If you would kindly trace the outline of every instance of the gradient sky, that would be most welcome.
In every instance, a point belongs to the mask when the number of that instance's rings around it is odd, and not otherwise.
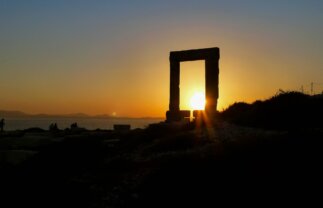
[[[314,82],[314,92],[321,92],[323,88],[323,0],[246,0],[242,1],[192,0],[105,0],[80,0],[0,0],[0,109],[11,110],[20,110],[30,113],[72,113],[81,112],[89,114],[116,114],[122,116],[163,116],[168,108],[169,90],[169,52],[173,50],[183,50],[197,48],[220,47],[220,96],[218,109],[221,110],[236,101],[250,102],[272,96],[280,89],[287,90],[300,90],[302,84],[305,91],[310,91],[310,83]],[[187,108],[188,98],[195,89],[203,89],[204,61],[182,63],[181,73],[183,82],[181,86],[181,108]]]

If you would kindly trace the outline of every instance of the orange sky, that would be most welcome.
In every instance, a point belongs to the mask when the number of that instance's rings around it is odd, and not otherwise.
[[[59,0],[54,2],[46,1],[34,1],[28,4],[23,1],[4,1],[0,6],[1,45],[0,52],[0,109],[9,110],[20,110],[29,113],[40,113],[59,114],[80,112],[94,115],[115,113],[120,116],[140,117],[145,116],[164,117],[168,108],[169,90],[169,66],[168,57],[170,51],[212,47],[220,47],[220,94],[218,111],[237,101],[253,102],[257,99],[264,99],[275,94],[279,89],[288,90],[299,90],[303,84],[305,91],[310,92],[310,82],[315,82],[315,92],[323,91],[323,61],[322,57],[323,43],[322,3],[310,1],[306,4],[296,3],[292,5],[279,1],[247,1],[242,4],[237,1],[231,3],[202,1],[189,1],[184,5],[176,1],[170,5],[168,1],[139,1],[135,3],[130,1],[125,4],[114,1],[107,3],[80,3],[76,5]],[[187,108],[190,96],[195,89],[204,90],[204,61],[182,63],[181,108]]]

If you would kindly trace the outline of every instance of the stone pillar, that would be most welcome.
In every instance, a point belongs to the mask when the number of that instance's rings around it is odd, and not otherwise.
[[[217,111],[217,101],[219,93],[218,90],[219,78],[218,80],[219,72],[219,66],[218,62],[219,62],[218,57],[213,57],[205,59],[205,83],[206,103],[205,110],[207,114],[210,118],[215,116],[215,115]]]
[[[168,122],[179,121],[181,120],[180,107],[179,109],[180,101],[180,62],[176,60],[172,60],[170,57],[170,94],[169,107],[169,111],[166,112],[166,118]]]
[[[179,112],[180,98],[180,62],[171,60],[170,63],[170,95],[169,110],[173,112]]]

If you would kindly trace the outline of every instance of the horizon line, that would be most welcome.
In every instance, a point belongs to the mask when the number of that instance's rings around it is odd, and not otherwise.
[[[120,118],[139,119],[150,119],[148,118],[157,119],[164,119],[164,117],[160,116],[138,116],[138,117],[122,115],[118,116],[119,115],[106,114],[108,113],[96,114],[93,115],[89,114],[80,112],[76,113],[64,113],[60,114],[60,113],[55,114],[45,113],[31,113],[19,110],[14,110],[0,109],[0,112],[13,113],[22,114],[19,116],[29,116],[33,117],[38,116],[45,116],[56,117],[54,116],[61,117],[86,117],[99,118],[97,117],[106,118]]]

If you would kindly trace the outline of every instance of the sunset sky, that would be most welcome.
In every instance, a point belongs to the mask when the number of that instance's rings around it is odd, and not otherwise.
[[[265,99],[275,94],[279,89],[288,90],[300,90],[302,85],[306,92],[310,92],[310,83],[314,81],[314,92],[323,92],[323,1],[319,0],[234,0],[219,1],[215,0],[98,0],[69,0],[0,0],[0,110],[19,110],[29,113],[40,113],[59,114],[83,112],[91,115],[100,114],[139,117],[145,116],[164,117],[169,103],[169,51],[215,47],[220,47],[220,94],[218,111],[237,101],[253,102],[258,99]],[[204,90],[204,61],[181,63],[181,109],[187,109],[193,92]]]

